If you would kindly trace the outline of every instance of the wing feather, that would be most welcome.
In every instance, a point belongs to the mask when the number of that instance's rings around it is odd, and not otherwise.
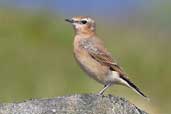
[[[82,47],[87,50],[88,54],[94,59],[101,64],[104,65],[108,66],[110,70],[115,71],[117,71],[120,75],[121,76],[126,76],[126,75],[121,67],[115,62],[114,61],[111,55],[106,49],[107,48],[104,48],[100,41],[97,41],[97,39],[92,40],[94,41],[90,40],[85,40],[81,42]],[[92,42],[95,41],[97,42]],[[101,45],[96,45],[99,44]]]
[[[110,69],[110,70],[117,71],[120,75],[121,76],[126,76],[126,74],[120,66],[115,62],[113,60],[111,56],[111,55],[103,53],[104,52],[99,53],[95,53],[92,51],[88,51],[88,52],[92,58],[99,62],[100,64],[108,66]]]

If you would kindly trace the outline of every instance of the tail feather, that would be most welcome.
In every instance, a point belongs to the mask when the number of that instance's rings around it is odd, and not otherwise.
[[[123,76],[120,76],[123,80],[127,82],[129,87],[133,89],[133,91],[134,91],[145,98],[149,100],[149,99],[138,87],[127,78]]]

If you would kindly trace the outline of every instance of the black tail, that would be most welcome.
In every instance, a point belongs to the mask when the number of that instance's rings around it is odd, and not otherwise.
[[[141,92],[139,88],[127,78],[123,76],[120,76],[123,80],[127,82],[130,88],[131,88],[137,93],[147,99],[150,99],[142,92]]]

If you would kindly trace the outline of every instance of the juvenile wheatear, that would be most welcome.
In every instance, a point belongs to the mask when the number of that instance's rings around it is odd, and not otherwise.
[[[126,86],[130,88],[140,95],[146,98],[147,98],[147,96],[141,92],[139,88],[137,87],[130,81],[125,73],[119,65],[115,62],[114,61],[111,55],[104,46],[102,41],[96,36],[96,32],[95,21],[89,17],[83,16],[78,16],[68,19],[65,20],[69,22],[73,25],[75,31],[74,46],[74,55],[77,61],[81,67],[88,75],[102,84],[104,84],[104,88],[99,92],[99,95],[102,95],[107,88],[114,84],[118,84]]]

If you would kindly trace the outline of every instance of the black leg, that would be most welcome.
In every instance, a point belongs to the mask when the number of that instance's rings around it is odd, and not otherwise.
[[[105,85],[103,89],[97,94],[99,95],[103,95],[103,94],[107,88],[108,88],[113,84],[110,83],[106,85]]]

